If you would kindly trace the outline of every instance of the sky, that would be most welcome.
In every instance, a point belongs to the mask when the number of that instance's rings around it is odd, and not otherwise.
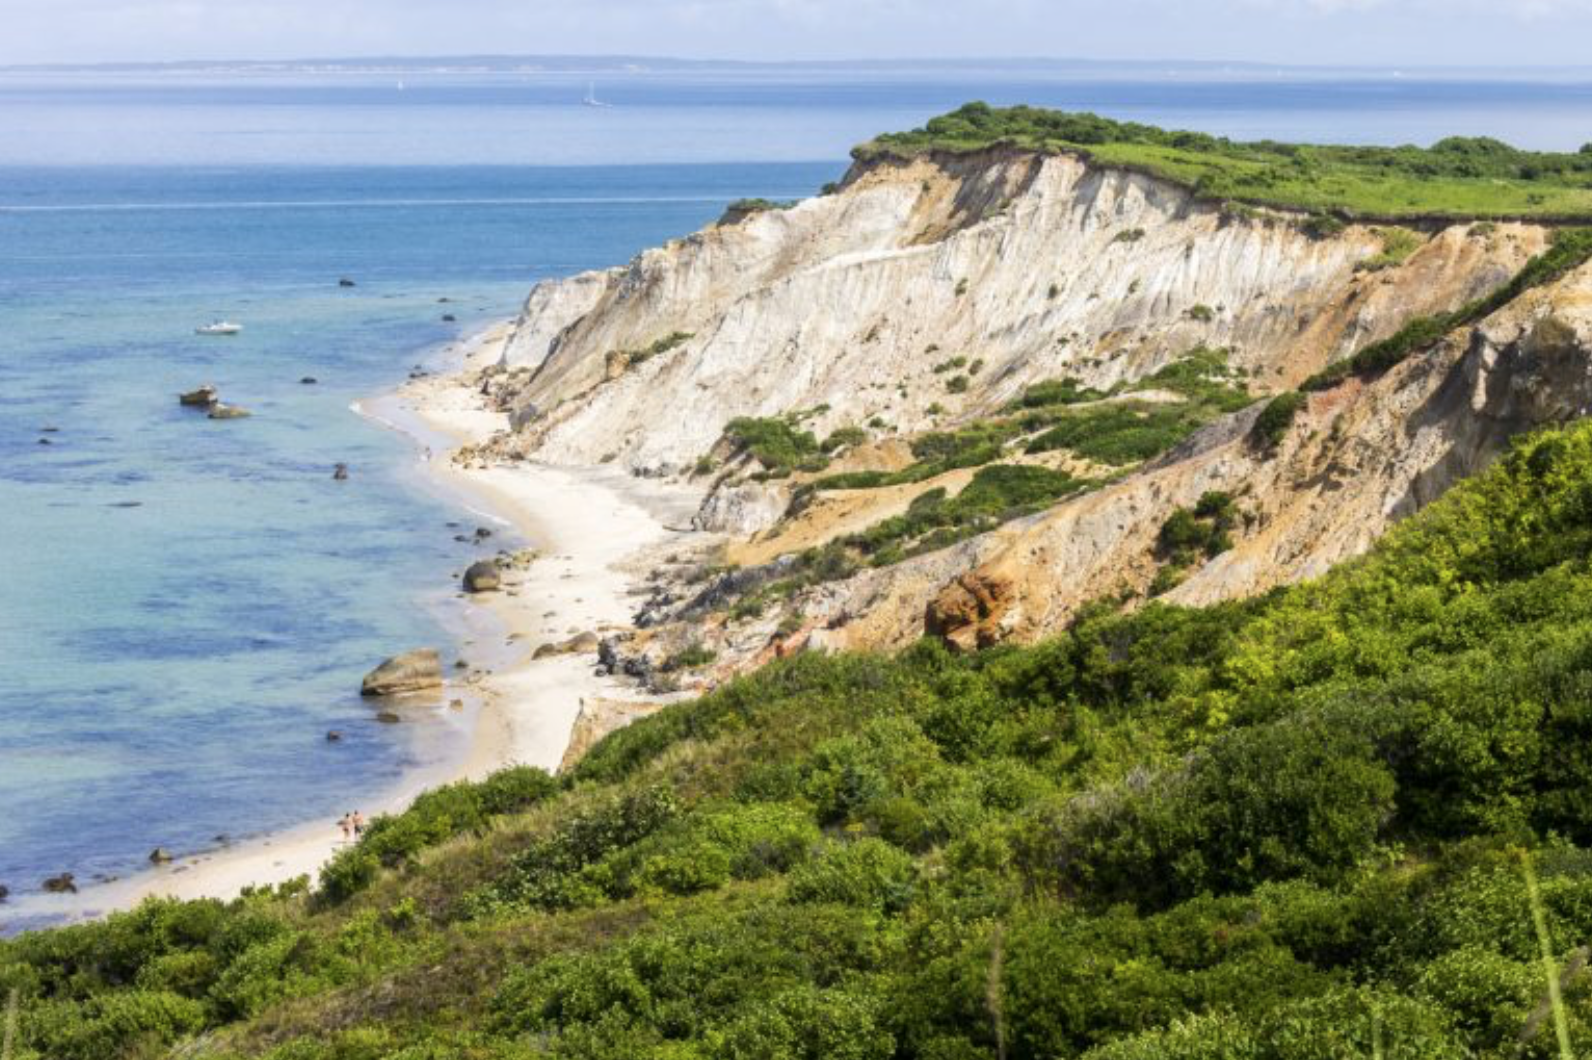
[[[631,54],[752,60],[1025,56],[1092,59],[1213,60],[1394,67],[1592,65],[1592,0],[0,0],[0,64],[465,54]]]

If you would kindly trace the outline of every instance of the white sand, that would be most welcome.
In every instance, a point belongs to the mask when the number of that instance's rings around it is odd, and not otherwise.
[[[359,808],[368,816],[400,810],[422,789],[462,777],[477,778],[507,764],[530,764],[553,770],[561,763],[584,698],[641,699],[636,689],[621,680],[595,676],[595,656],[560,655],[533,661],[530,656],[540,644],[562,642],[577,633],[629,626],[635,607],[633,590],[650,563],[647,555],[685,539],[665,525],[683,525],[698,499],[686,492],[639,481],[607,468],[566,469],[523,463],[467,469],[452,462],[451,447],[477,443],[508,426],[504,415],[485,409],[478,393],[453,373],[414,380],[395,393],[360,404],[359,412],[417,438],[425,477],[481,519],[509,525],[539,553],[529,570],[510,573],[502,591],[469,598],[476,638],[497,637],[502,647],[471,646],[471,662],[490,669],[482,678],[446,690],[445,698],[468,697],[477,721],[467,757],[411,775],[398,789],[364,801]],[[70,896],[32,896],[7,908],[18,914],[62,914],[75,918],[126,908],[151,895],[232,898],[249,885],[273,884],[316,871],[344,844],[334,819],[313,821],[225,849],[196,855]],[[510,328],[500,324],[453,352],[472,370],[497,360]]]

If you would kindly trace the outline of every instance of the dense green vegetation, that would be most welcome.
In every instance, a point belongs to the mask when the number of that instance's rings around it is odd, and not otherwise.
[[[90,1060],[171,1056],[287,1060],[523,1060],[530,1057],[1150,1060],[1525,1057],[1557,1056],[1524,858],[1532,864],[1553,974],[1564,974],[1563,1022],[1576,1049],[1592,1047],[1592,981],[1571,958],[1592,934],[1592,423],[1528,438],[1492,469],[1392,532],[1370,556],[1311,584],[1209,609],[1088,610],[1067,634],[1033,647],[954,656],[927,642],[896,657],[801,655],[612,734],[557,783],[529,769],[443,790],[377,826],[307,894],[301,883],[227,902],[150,901],[132,913],[0,943],[0,990],[20,998],[15,1060]],[[1230,503],[1203,501],[1168,546],[1205,548]]]
[[[1174,131],[1087,114],[1026,107],[996,108],[972,102],[913,131],[883,135],[853,152],[862,159],[884,155],[908,156],[930,151],[965,153],[1006,145],[1042,151],[1070,151],[1186,185],[1207,199],[1318,212],[1320,234],[1335,221],[1325,210],[1365,218],[1490,218],[1517,217],[1592,218],[1592,144],[1577,153],[1531,152],[1488,138],[1448,138],[1427,148],[1305,145],[1267,141],[1244,143],[1196,132]]]

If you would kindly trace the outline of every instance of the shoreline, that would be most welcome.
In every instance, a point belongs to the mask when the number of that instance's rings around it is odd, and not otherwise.
[[[564,642],[582,632],[604,633],[630,627],[634,591],[651,565],[649,554],[682,545],[690,535],[668,527],[687,522],[699,499],[691,491],[636,479],[609,468],[565,468],[529,463],[462,466],[452,459],[461,446],[478,444],[507,426],[507,416],[487,410],[469,378],[499,357],[513,325],[506,320],[449,344],[435,358],[431,373],[354,404],[354,413],[407,437],[415,446],[414,488],[430,490],[474,519],[500,526],[536,555],[526,569],[506,570],[499,591],[465,595],[458,587],[458,572],[448,572],[463,616],[457,642],[472,664],[463,679],[447,679],[434,712],[450,716],[449,702],[462,700],[474,724],[461,750],[405,772],[397,785],[361,800],[367,817],[404,810],[423,790],[459,780],[475,780],[507,765],[534,765],[556,773],[565,757],[586,703],[634,703],[639,711],[669,699],[642,694],[624,679],[597,676],[592,652],[533,657],[538,646]],[[346,844],[330,816],[255,835],[228,846],[190,853],[115,881],[85,885],[76,895],[31,895],[6,907],[12,915],[79,921],[131,908],[148,897],[232,899],[248,887],[273,885],[317,871]],[[394,645],[394,654],[420,645]]]

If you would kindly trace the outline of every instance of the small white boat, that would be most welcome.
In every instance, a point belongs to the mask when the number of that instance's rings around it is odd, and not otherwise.
[[[610,107],[611,104],[598,100],[595,95],[595,87],[594,82],[589,84],[587,93],[582,102],[585,106],[603,108]]]
[[[210,324],[195,328],[195,334],[211,336],[230,336],[239,334],[243,330],[242,325],[227,321],[217,321]]]

